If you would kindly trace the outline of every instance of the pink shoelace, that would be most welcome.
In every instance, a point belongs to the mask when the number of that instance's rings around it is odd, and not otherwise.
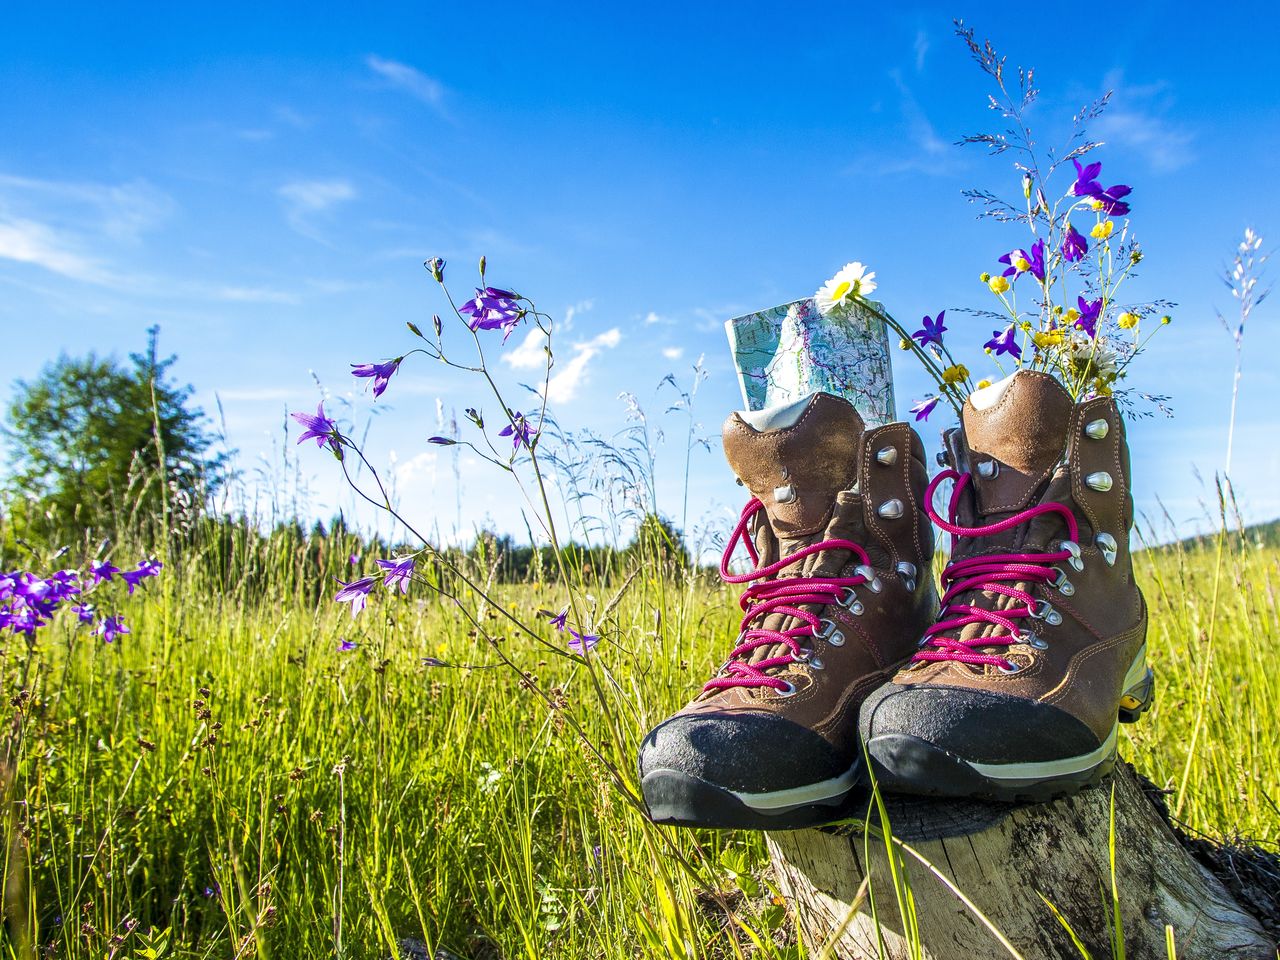
[[[788,681],[766,674],[769,669],[807,660],[808,656],[800,641],[815,637],[822,628],[822,617],[800,608],[804,605],[825,605],[841,601],[847,590],[870,581],[869,557],[861,546],[846,539],[831,539],[807,546],[764,567],[759,567],[759,554],[746,529],[751,518],[765,506],[755,497],[745,507],[722,555],[720,574],[726,583],[750,583],[740,597],[740,607],[746,612],[741,621],[738,642],[721,671],[727,675],[714,677],[704,685],[704,691],[733,687],[769,687],[783,692],[791,688]],[[766,581],[785,568],[813,554],[834,549],[848,550],[858,557],[868,576],[860,573],[850,577],[809,576]],[[801,620],[801,625],[780,631],[751,626],[753,621],[775,612]],[[728,565],[739,542],[744,543],[757,569],[745,574],[731,574]],[[774,644],[785,645],[786,651],[750,664],[742,659],[758,648]]]
[[[1071,510],[1061,503],[1041,503],[994,523],[970,528],[955,524],[960,498],[972,476],[949,468],[936,476],[925,491],[924,503],[929,516],[942,529],[956,537],[977,537],[997,534],[1051,512],[1063,516],[1070,539],[1062,541],[1065,548],[1057,552],[988,554],[949,563],[942,575],[941,619],[927,630],[913,661],[948,661],[993,665],[1009,671],[1017,669],[1005,656],[980,652],[977,648],[999,645],[1010,646],[1027,640],[1015,621],[1019,619],[1045,617],[1048,607],[1029,593],[1009,584],[1014,582],[1060,585],[1065,576],[1054,564],[1078,559],[1079,526]],[[1023,605],[997,611],[955,602],[957,597],[974,589],[1007,596]],[[974,623],[990,623],[1008,632],[963,640],[943,634]],[[948,506],[949,520],[942,519],[932,507],[936,487],[949,478],[956,481]]]

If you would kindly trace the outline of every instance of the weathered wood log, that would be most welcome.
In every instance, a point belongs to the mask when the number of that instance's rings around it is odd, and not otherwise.
[[[897,848],[909,880],[925,960],[973,960],[1011,955],[976,915],[979,910],[1025,960],[1079,960],[1081,953],[1045,901],[1053,904],[1095,960],[1112,957],[1110,925],[1112,909],[1109,845],[1112,789],[1114,783],[1116,874],[1127,960],[1166,960],[1166,924],[1173,927],[1179,960],[1277,960],[1277,945],[1213,875],[1187,854],[1125,763],[1117,765],[1115,776],[1104,785],[1052,803],[1019,806],[892,797],[886,803],[894,836],[934,867],[973,903],[969,907],[908,850]],[[882,838],[864,838],[861,824],[770,834],[767,839],[780,887],[793,904],[810,956],[857,960],[879,957],[878,942],[892,960],[910,956]],[[879,925],[873,920],[869,897],[857,902],[859,889],[869,871]]]

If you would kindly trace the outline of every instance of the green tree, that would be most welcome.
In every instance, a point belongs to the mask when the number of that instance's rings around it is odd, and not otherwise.
[[[17,381],[2,432],[10,455],[6,484],[11,500],[20,511],[24,502],[63,525],[104,530],[139,517],[167,517],[176,505],[188,513],[198,512],[227,477],[229,452],[210,454],[214,440],[203,412],[190,403],[194,388],[174,382],[169,372],[177,356],[160,359],[157,352],[158,327],[150,328],[147,352],[131,354],[128,364],[94,355],[76,358],[62,354],[31,381]]]

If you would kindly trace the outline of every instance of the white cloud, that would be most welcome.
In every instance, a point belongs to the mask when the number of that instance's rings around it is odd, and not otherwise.
[[[1193,137],[1189,131],[1170,123],[1164,116],[1171,103],[1164,82],[1142,85],[1125,84],[1122,71],[1108,72],[1103,85],[1113,91],[1109,108],[1090,125],[1090,134],[1096,139],[1127,148],[1143,156],[1155,171],[1170,172],[1184,167],[1195,158],[1190,149]]]
[[[72,242],[44,224],[24,219],[0,219],[0,258],[31,264],[73,279],[94,283],[105,283],[108,278],[100,264],[72,250]]]
[[[0,174],[0,195],[15,207],[32,206],[32,200],[38,203],[41,214],[81,230],[88,229],[114,241],[136,242],[143,233],[155,228],[169,218],[175,208],[173,199],[144,180],[136,180],[119,184],[55,181]]]
[[[397,488],[402,488],[411,484],[418,479],[426,479],[431,485],[435,484],[437,478],[438,452],[434,450],[426,450],[415,455],[402,463],[395,463],[393,468]]]
[[[293,228],[304,235],[315,237],[308,218],[324,213],[337,205],[354,199],[357,194],[353,185],[345,179],[316,179],[292,181],[281,186],[277,192],[286,205],[286,214],[288,221]]]
[[[524,339],[515,348],[508,350],[502,354],[502,360],[516,370],[537,369],[543,367],[546,361],[543,346],[545,342],[545,335],[540,328],[533,326],[528,331]]]
[[[438,111],[442,111],[445,88],[439,81],[406,64],[382,58],[371,54],[365,60],[367,66],[376,74],[385,80],[392,86],[402,90]]]
[[[217,292],[217,299],[233,302],[282,304],[295,304],[299,302],[299,297],[289,292],[265,288],[227,286],[220,288]]]
[[[573,344],[574,355],[563,368],[553,375],[547,385],[547,398],[549,402],[558,403],[571,401],[584,381],[589,364],[602,350],[617,347],[622,337],[620,329],[612,328],[589,341]]]
[[[924,68],[926,56],[929,49],[929,41],[927,33],[922,29],[917,31],[914,43],[915,63],[915,68],[917,72],[922,72]]]
[[[662,356],[667,359],[673,361],[681,359],[684,353],[684,348],[680,347],[667,347],[662,350]]]
[[[563,331],[568,331],[572,329],[572,325],[575,318],[578,314],[589,311],[594,306],[594,301],[590,299],[585,299],[567,308],[562,322],[559,328]]]
[[[655,325],[669,322],[653,311],[649,311],[645,316],[643,321],[645,325]]]

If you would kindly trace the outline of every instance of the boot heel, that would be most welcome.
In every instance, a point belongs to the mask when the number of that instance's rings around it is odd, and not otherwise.
[[[1143,677],[1139,682],[1125,691],[1121,698],[1119,709],[1119,721],[1123,723],[1134,723],[1150,708],[1154,701],[1154,671],[1148,667]]]

